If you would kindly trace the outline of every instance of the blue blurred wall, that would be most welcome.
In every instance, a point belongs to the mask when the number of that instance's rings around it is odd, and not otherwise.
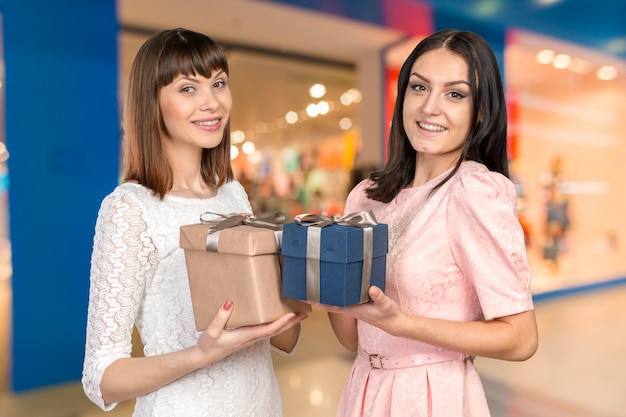
[[[117,27],[115,0],[2,0],[2,8],[6,79],[6,142],[11,156],[8,162],[10,177],[9,204],[13,265],[13,311],[11,384],[15,392],[80,379],[84,348],[90,254],[95,220],[101,199],[116,185],[119,171],[119,126],[117,92]]]

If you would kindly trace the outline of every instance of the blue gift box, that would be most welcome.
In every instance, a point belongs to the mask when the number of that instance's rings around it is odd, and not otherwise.
[[[319,261],[319,265],[314,265],[319,271],[319,300],[307,292],[307,268],[311,268],[311,256],[307,261],[307,239],[312,228],[294,222],[283,225],[282,245],[283,265],[283,296],[300,300],[316,301],[325,304],[343,307],[368,301],[366,290],[362,293],[364,258],[364,228],[332,224],[321,228],[321,237],[319,245]],[[386,224],[377,224],[372,226],[373,236],[371,246],[371,274],[369,278],[369,286],[374,285],[385,291],[386,257],[388,249],[388,229]]]

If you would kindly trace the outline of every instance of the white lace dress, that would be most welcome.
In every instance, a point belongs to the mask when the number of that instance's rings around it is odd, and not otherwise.
[[[195,344],[200,334],[195,328],[183,249],[179,249],[179,226],[199,222],[199,215],[206,211],[222,213],[252,212],[244,188],[237,182],[230,182],[219,188],[216,198],[200,199],[167,196],[162,202],[143,186],[129,183],[120,185],[103,200],[96,224],[91,269],[86,347],[82,382],[86,395],[103,410],[111,410],[116,404],[105,405],[99,387],[103,372],[114,361],[131,355],[133,324],[138,327],[146,356],[181,350]],[[282,415],[282,406],[277,382],[273,369],[269,341],[263,341],[236,353],[211,366],[194,372],[158,390],[137,399],[134,416],[149,417],[251,416],[270,417]]]

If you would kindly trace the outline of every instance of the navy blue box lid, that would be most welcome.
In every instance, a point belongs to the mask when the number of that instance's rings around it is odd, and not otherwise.
[[[363,228],[333,224],[322,228],[321,235],[320,257],[322,261],[345,263],[363,261]],[[283,224],[282,244],[281,255],[299,258],[306,258],[306,253],[308,232],[311,227],[303,226],[295,222]],[[386,224],[378,224],[372,227],[374,232],[373,245],[373,257],[385,256],[388,250],[388,228]]]

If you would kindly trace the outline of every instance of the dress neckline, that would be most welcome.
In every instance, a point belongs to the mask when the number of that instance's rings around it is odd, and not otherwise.
[[[401,193],[405,192],[410,193],[432,188],[437,184],[451,172],[455,168],[452,167],[426,182],[425,183],[415,187],[408,187],[404,188],[400,191]]]
[[[223,187],[219,187],[216,191],[215,195],[211,197],[202,198],[198,197],[187,197],[174,195],[167,193],[163,201],[186,202],[205,202],[217,197],[220,195],[221,189]],[[158,198],[152,191],[143,185],[135,182],[126,182],[120,185],[129,185],[138,187],[147,191],[156,198]]]

